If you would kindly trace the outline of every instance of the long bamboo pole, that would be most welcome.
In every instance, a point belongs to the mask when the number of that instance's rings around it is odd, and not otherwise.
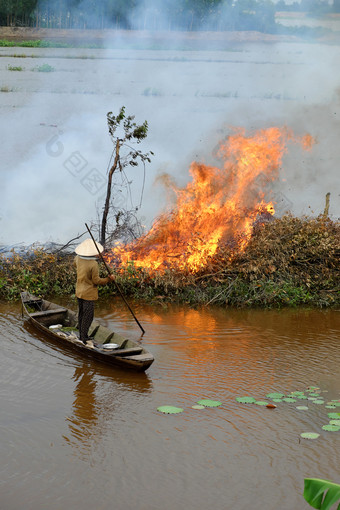
[[[120,288],[115,279],[113,280],[119,293],[135,320],[142,332],[142,336],[144,335],[145,331],[144,329],[136,317],[133,311],[127,301]],[[93,236],[91,231],[87,224],[85,222],[85,225],[95,245],[99,255],[101,259],[104,264],[109,275],[112,275],[111,271],[103,257]]]

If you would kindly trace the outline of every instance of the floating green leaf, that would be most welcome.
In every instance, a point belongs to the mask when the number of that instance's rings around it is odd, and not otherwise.
[[[326,405],[325,408],[328,409],[336,409],[336,406],[330,405]]]
[[[282,402],[282,399],[280,398],[275,398],[271,399],[273,400],[273,402],[279,403],[277,402]]]
[[[300,434],[301,437],[307,439],[315,439],[319,437],[320,435],[320,434],[312,432],[305,432]]]
[[[316,404],[324,404],[324,400],[314,400],[313,403]]]
[[[332,424],[326,424],[328,425],[323,425],[322,428],[323,430],[330,431],[338,431],[340,430],[340,426]]]
[[[334,503],[338,502],[340,499],[340,485],[331,482],[326,480],[308,478],[304,480],[304,491],[303,495],[305,500],[315,509],[330,510]]]
[[[330,420],[330,424],[333,425],[335,425],[340,426],[340,419],[333,419],[335,420]]]
[[[304,395],[301,395],[297,397],[299,400],[304,400],[308,399],[308,397]]]
[[[293,391],[295,392],[291,392],[291,396],[295,396],[299,397],[304,396],[304,392],[298,391]]]
[[[266,395],[267,398],[276,399],[280,399],[285,396],[284,395],[284,394],[276,392],[272,393],[270,393]]]
[[[183,409],[181,408],[176,407],[172,406],[161,406],[157,408],[157,411],[167,414],[175,414],[183,412]]]
[[[310,409],[306,406],[297,406],[296,409],[301,410],[307,410]]]
[[[328,418],[333,419],[338,419],[340,417],[340,413],[331,412],[329,413],[328,414]]]
[[[254,403],[261,406],[265,406],[268,405],[268,402],[262,401],[257,401]]]
[[[256,399],[252,397],[244,396],[246,397],[237,397],[236,400],[237,402],[244,403],[255,403],[256,401]]]
[[[193,405],[192,408],[197,410],[200,409],[205,409],[205,406],[203,405]]]
[[[284,402],[296,402],[296,399],[290,397],[287,397],[282,399]]]
[[[314,393],[309,393],[309,396],[314,397],[318,397],[321,395],[319,393],[315,393],[313,392]]]
[[[338,401],[333,401],[331,405],[338,407],[340,406],[340,402]]]
[[[222,405],[222,403],[218,401],[206,399],[203,399],[199,401],[198,400],[197,404],[202,405],[206,407],[217,407],[221,405]]]

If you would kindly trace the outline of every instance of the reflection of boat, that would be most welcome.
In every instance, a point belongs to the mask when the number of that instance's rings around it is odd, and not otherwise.
[[[94,347],[90,347],[82,343],[79,339],[79,333],[77,329],[77,314],[71,310],[35,296],[27,292],[22,292],[21,297],[23,309],[28,316],[31,323],[38,329],[59,342],[73,347],[80,352],[93,357],[103,362],[137,371],[144,371],[153,363],[154,359],[153,355],[147,351],[144,347],[133,341],[125,338],[120,335],[93,321],[89,331],[89,335],[93,340]]]

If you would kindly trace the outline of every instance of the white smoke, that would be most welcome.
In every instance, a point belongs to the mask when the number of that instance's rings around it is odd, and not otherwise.
[[[338,48],[321,44],[307,44],[291,42],[282,44],[228,44],[228,49],[217,51],[48,49],[20,49],[25,58],[14,57],[19,48],[1,48],[0,72],[1,90],[10,90],[0,93],[1,120],[0,133],[2,142],[1,163],[0,243],[59,241],[64,242],[85,230],[84,223],[97,219],[97,205],[102,204],[107,165],[113,148],[107,130],[106,115],[109,110],[116,114],[124,104],[128,115],[135,115],[137,124],[148,120],[149,133],[141,148],[156,153],[151,164],[147,165],[145,188],[142,206],[139,212],[148,227],[164,205],[165,195],[162,189],[153,185],[156,176],[165,171],[175,177],[181,186],[189,180],[188,168],[192,159],[213,165],[212,152],[219,140],[225,137],[233,126],[245,127],[249,131],[273,125],[292,127],[299,136],[308,132],[319,141],[309,154],[292,147],[284,159],[281,180],[274,191],[281,193],[294,214],[318,214],[322,212],[326,193],[331,190],[331,216],[340,216],[339,179],[339,78],[334,70],[339,68]],[[138,206],[143,180],[143,169],[130,169],[126,174],[132,182],[132,202]],[[46,73],[31,70],[45,63],[51,65],[55,71]],[[24,67],[20,73],[8,70],[8,64]],[[177,45],[183,44],[183,33]]]

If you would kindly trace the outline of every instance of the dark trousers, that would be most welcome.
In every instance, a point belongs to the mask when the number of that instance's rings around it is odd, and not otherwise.
[[[89,301],[82,299],[78,298],[78,322],[79,336],[80,340],[85,343],[88,338],[88,332],[94,317],[94,301]]]

